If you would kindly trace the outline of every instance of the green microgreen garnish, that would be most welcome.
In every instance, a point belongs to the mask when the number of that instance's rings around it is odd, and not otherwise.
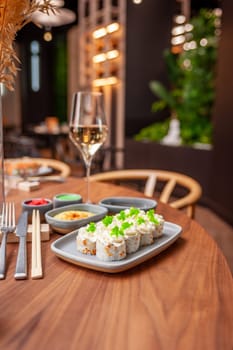
[[[154,214],[155,214],[153,209],[150,210],[146,213],[149,220],[151,222],[155,224],[159,224],[159,222],[157,218],[156,218]]]
[[[126,219],[126,215],[125,211],[122,210],[122,212],[121,210],[117,216],[117,220],[118,219],[122,221]]]
[[[129,212],[129,216],[132,216],[130,217],[138,215],[140,212],[141,211],[137,208],[131,207]]]
[[[133,224],[134,223],[130,223],[126,221],[127,222],[123,222],[121,226],[121,229],[124,230],[132,226]]]
[[[110,235],[113,236],[119,237],[120,236],[124,236],[124,233],[122,229],[121,229],[117,226],[116,226],[110,231]]]
[[[90,222],[92,223],[89,223],[87,230],[87,232],[93,232],[91,233],[95,232],[96,228],[96,224],[94,222]]]
[[[103,220],[102,221],[105,226],[109,226],[112,222],[113,221],[113,217],[111,216],[107,216],[109,215],[105,216]]]
[[[137,224],[140,225],[145,223],[145,219],[141,217],[138,217],[137,220]]]

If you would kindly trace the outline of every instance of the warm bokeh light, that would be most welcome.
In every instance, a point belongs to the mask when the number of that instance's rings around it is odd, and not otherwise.
[[[179,15],[175,17],[175,23],[180,24],[184,24],[186,20],[186,17],[183,15]]]
[[[53,39],[51,31],[46,31],[43,36],[43,39],[48,42],[52,41],[52,37]]]
[[[184,25],[179,25],[181,26],[177,26],[172,29],[172,35],[174,35],[174,36],[183,34],[185,32],[185,28]]]
[[[142,0],[133,0],[133,3],[136,4],[141,4],[142,2]]]
[[[119,23],[115,22],[110,24],[106,27],[108,33],[112,33],[118,30],[119,30]]]
[[[110,60],[110,59],[114,59],[118,57],[119,55],[119,51],[117,50],[110,50],[112,51],[108,51],[106,54],[106,58]]]
[[[105,53],[103,53],[93,56],[93,62],[96,63],[100,63],[106,61],[106,57]]]
[[[98,39],[103,37],[108,34],[110,34],[119,30],[119,23],[115,22],[113,22],[105,27],[101,27],[92,32],[94,33],[92,34],[94,39]]]
[[[96,39],[100,38],[106,35],[107,33],[106,28],[102,27],[98,29],[93,32],[93,38]]]
[[[181,44],[185,42],[185,36],[183,35],[179,35],[181,36],[173,37],[171,40],[172,45],[177,45]]]
[[[96,79],[93,81],[93,85],[94,87],[98,87],[108,85],[113,85],[118,83],[118,79],[116,77],[112,76],[105,78]]]

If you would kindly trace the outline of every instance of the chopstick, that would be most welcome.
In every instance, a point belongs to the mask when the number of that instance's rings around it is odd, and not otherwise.
[[[39,210],[34,209],[32,215],[32,257],[31,274],[31,278],[34,279],[42,278],[43,276],[42,270],[41,251],[41,247],[40,226],[40,215]]]

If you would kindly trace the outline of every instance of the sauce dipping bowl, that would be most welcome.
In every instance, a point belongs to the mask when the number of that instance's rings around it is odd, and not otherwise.
[[[157,203],[155,200],[151,199],[136,197],[110,197],[102,199],[98,204],[108,209],[109,212],[114,214],[118,213],[122,210],[129,209],[130,207],[134,207],[145,211],[152,209],[156,209]]]
[[[90,222],[95,222],[100,220],[108,213],[108,209],[98,205],[92,204],[86,204],[83,203],[79,204],[75,204],[57,208],[50,210],[45,213],[45,219],[52,229],[58,233],[65,234],[86,225]],[[61,213],[69,212],[70,211],[80,211],[92,213],[94,215],[84,218],[74,219],[70,220],[57,218],[55,216]]]
[[[39,210],[41,223],[42,222],[45,222],[45,213],[53,208],[53,201],[49,199],[45,198],[29,198],[31,199],[27,199],[22,202],[22,207],[23,211],[27,211],[28,213],[28,219],[30,223],[32,219],[32,213],[34,209],[35,209]]]
[[[72,193],[62,193],[55,195],[53,198],[53,204],[54,208],[63,207],[68,205],[77,204],[82,202],[82,198],[80,194]]]

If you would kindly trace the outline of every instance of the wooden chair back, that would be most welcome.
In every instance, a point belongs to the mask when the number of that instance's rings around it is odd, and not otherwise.
[[[127,182],[135,182],[140,181],[144,182],[143,191],[144,194],[149,197],[154,197],[159,189],[158,197],[160,201],[168,204],[175,208],[180,209],[186,208],[188,217],[194,218],[195,212],[195,205],[200,198],[202,193],[202,189],[199,183],[191,177],[180,173],[162,170],[142,169],[130,169],[126,170],[116,170],[90,175],[90,181],[97,181],[118,183],[122,184]]]
[[[6,168],[13,169],[15,165],[15,168],[20,167],[20,163],[21,164],[23,165],[21,166],[26,168],[28,163],[28,166],[36,164],[39,166],[44,166],[50,168],[55,171],[58,175],[65,178],[66,177],[70,175],[71,171],[70,166],[63,162],[55,159],[43,158],[21,157],[23,158],[6,158],[4,162],[5,164],[6,170],[8,169]],[[8,173],[8,175],[13,175],[9,173]]]

